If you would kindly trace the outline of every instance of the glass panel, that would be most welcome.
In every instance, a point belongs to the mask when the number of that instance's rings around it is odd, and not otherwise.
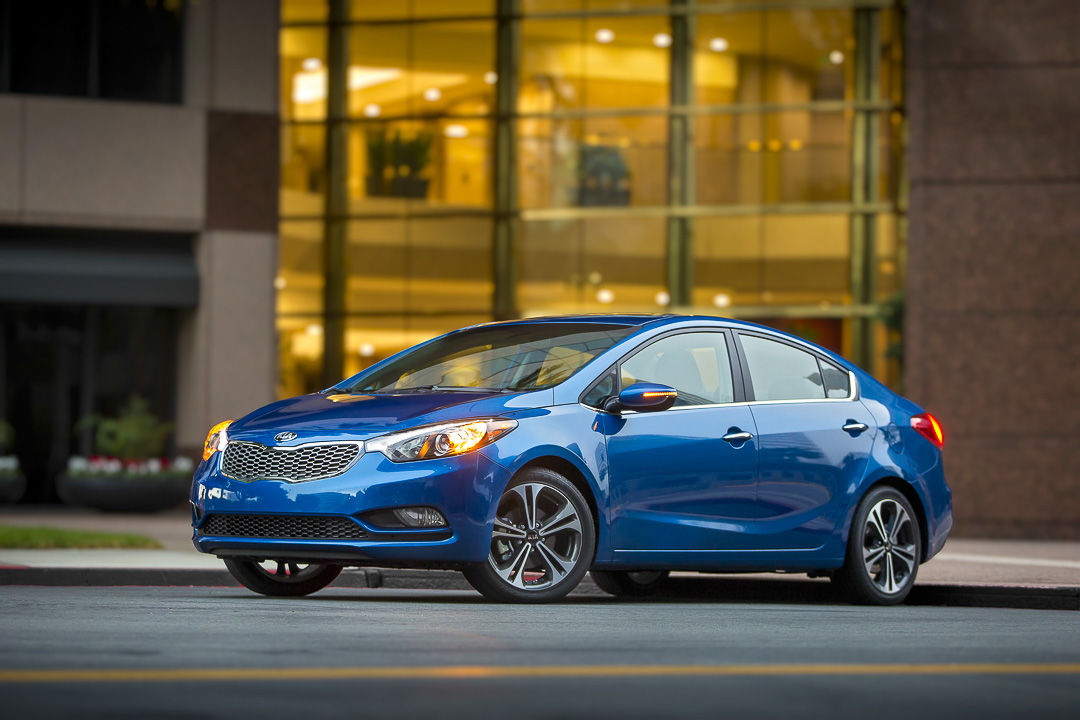
[[[473,22],[455,22],[421,23],[412,27],[412,90],[416,112],[437,112],[484,115],[493,111],[495,76],[495,26],[493,22],[477,21]]]
[[[491,257],[492,221],[489,217],[459,218],[415,219],[408,222],[409,248],[406,266],[408,306],[409,311],[432,313],[452,311],[490,311],[493,290]]]
[[[823,382],[815,356],[791,346],[757,337],[739,334],[751,378],[755,401],[818,399],[825,399]]]
[[[315,28],[286,28],[281,31],[279,52],[281,116],[283,120],[320,120],[326,118],[327,77],[326,60],[327,33],[325,29]]]
[[[379,312],[403,312],[408,305],[406,273],[409,252],[406,237],[406,222],[402,220],[377,220],[373,221],[350,221],[348,225],[346,309],[350,312],[370,313]]]
[[[351,27],[348,32],[349,67],[347,80],[348,92],[347,112],[350,116],[373,117],[404,115],[413,111],[413,85],[408,69],[408,54],[410,46],[410,27],[406,25],[363,25]]]
[[[355,124],[350,128],[348,144],[348,193],[350,213],[402,212],[406,209],[490,208],[492,201],[492,165],[491,126],[489,121],[441,118],[425,120],[408,120]]]
[[[521,112],[542,112],[575,107],[664,107],[668,104],[669,48],[671,42],[669,20],[665,15],[644,17],[541,20],[526,20],[522,22],[521,74],[518,107]]]
[[[5,4],[10,19],[11,91],[18,93],[33,93],[67,95],[87,95],[89,88],[89,75],[87,65],[90,53],[90,32],[92,5],[81,3],[11,2]]]
[[[877,301],[882,302],[893,300],[903,291],[903,280],[900,274],[901,255],[899,234],[900,226],[904,221],[904,217],[892,214],[879,214],[873,219],[875,232],[876,287]]]
[[[283,216],[296,215],[322,215],[325,211],[325,194],[327,181],[325,167],[325,139],[326,133],[324,125],[288,125],[282,127],[280,159],[281,163],[280,212]]]
[[[450,3],[445,0],[411,0],[411,16],[417,18],[430,17],[495,15],[495,0],[454,0]]]
[[[694,59],[697,102],[703,105],[773,103],[802,103],[817,100],[838,100],[852,97],[853,67],[851,60],[853,48],[853,17],[850,9],[820,10],[791,9],[776,11],[700,15]]]
[[[783,215],[702,217],[693,220],[695,273],[694,304],[700,307],[711,306],[720,310],[739,305],[828,305],[850,303],[850,220],[847,214]]]
[[[430,317],[398,315],[383,317],[354,317],[347,319],[346,340],[345,375],[350,376],[389,356],[427,340],[455,329],[490,321],[491,317],[487,313]]]
[[[277,314],[282,315],[313,313],[320,313],[323,308],[324,276],[323,271],[323,247],[324,225],[318,221],[284,221],[279,224],[279,272],[274,282],[277,293]]]
[[[638,382],[653,382],[675,388],[679,393],[674,406],[701,405],[734,402],[733,384],[728,350],[724,333],[685,333],[657,341],[636,354],[620,367],[622,388]]]
[[[276,322],[279,354],[279,372],[277,388],[277,396],[282,399],[317,391],[322,388],[323,344],[323,328],[321,316],[285,316],[279,315]]]
[[[750,113],[701,116],[696,120],[695,149],[697,185],[697,203],[702,204],[733,204],[831,202],[849,202],[851,197],[851,113],[788,111],[761,115]]]
[[[281,18],[283,23],[325,21],[328,16],[328,9],[327,0],[281,0]]]
[[[847,371],[823,360],[819,360],[825,384],[826,394],[827,398],[847,398],[850,394],[850,377]]]
[[[664,287],[665,223],[662,218],[606,218],[594,219],[522,222],[519,234],[519,306],[526,315],[580,312],[608,312],[618,310],[662,311],[670,301]]]
[[[527,119],[518,122],[519,204],[524,207],[663,205],[667,202],[667,120],[659,116],[613,116],[609,117],[591,117],[583,120]]]
[[[162,102],[179,102],[181,98],[181,36],[183,21],[183,7],[180,3],[124,3],[112,3],[100,4],[99,33],[99,93],[102,98]]]

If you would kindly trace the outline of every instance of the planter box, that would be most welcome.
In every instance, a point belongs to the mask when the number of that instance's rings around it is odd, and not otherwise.
[[[24,475],[20,474],[0,476],[0,503],[14,503],[19,501],[25,493],[26,487],[26,481]]]
[[[68,504],[94,508],[105,512],[130,513],[156,512],[176,507],[189,500],[192,478],[184,476],[179,477],[127,476],[71,476],[64,474],[57,479],[57,488],[61,499]]]

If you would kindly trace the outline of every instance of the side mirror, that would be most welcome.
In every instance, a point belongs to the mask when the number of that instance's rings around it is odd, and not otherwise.
[[[619,412],[623,410],[632,410],[638,412],[655,412],[669,409],[674,403],[677,398],[678,392],[673,387],[655,383],[636,383],[623,389],[617,397],[610,398],[605,405],[604,409],[609,412]]]

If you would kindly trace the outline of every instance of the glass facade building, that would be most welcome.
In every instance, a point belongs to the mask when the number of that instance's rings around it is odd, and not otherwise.
[[[894,326],[902,283],[905,203],[902,27],[898,3],[882,0],[725,0],[487,0],[443,1],[283,0],[280,45],[281,178],[277,304],[280,395],[292,395],[325,386],[411,344],[463,325],[511,317],[578,312],[697,312],[745,318],[780,327],[837,350],[894,384],[899,383],[899,335]]]

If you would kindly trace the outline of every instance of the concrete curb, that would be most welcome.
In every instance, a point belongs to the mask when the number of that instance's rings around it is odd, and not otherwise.
[[[831,603],[842,602],[828,581],[767,577],[760,579],[702,577],[672,577],[662,594],[645,599],[633,598],[633,602],[682,602]],[[240,587],[226,570],[112,568],[0,568],[0,586],[25,585],[48,586],[185,586]],[[953,584],[916,584],[907,601],[908,605],[1071,610],[1080,610],[1080,587]],[[332,587],[420,590],[472,590],[459,572],[435,571],[364,568],[345,570]],[[606,596],[587,576],[571,597]]]

